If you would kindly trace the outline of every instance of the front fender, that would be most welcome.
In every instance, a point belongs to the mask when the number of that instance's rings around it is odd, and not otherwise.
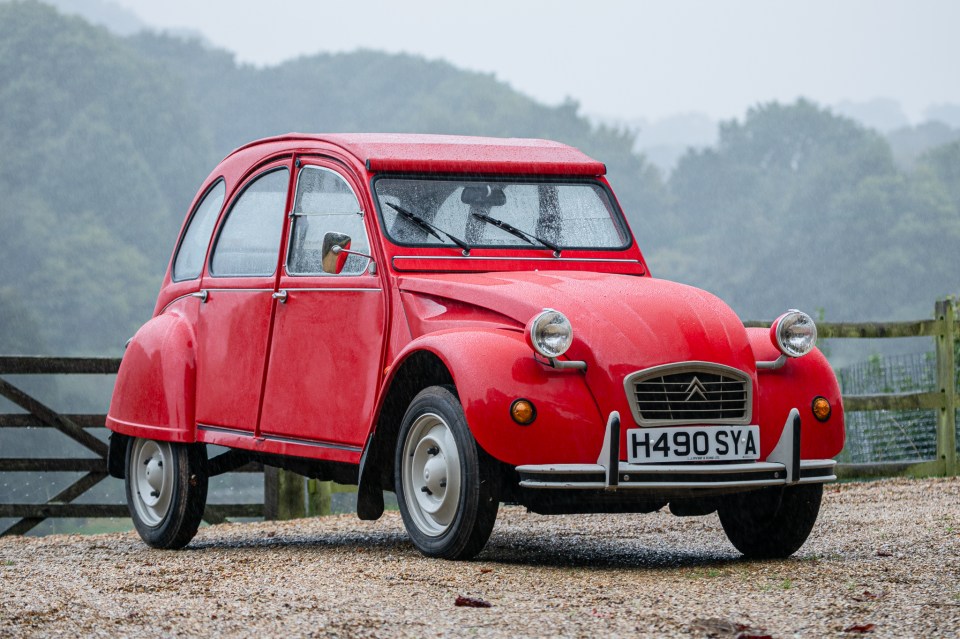
[[[138,330],[125,351],[117,376],[106,424],[110,430],[124,435],[176,442],[195,442],[196,339],[195,330],[199,299],[185,298],[172,305],[163,313],[153,318]]]
[[[841,452],[845,442],[844,413],[839,385],[832,368],[822,353],[817,348],[801,358],[791,358],[778,370],[758,370],[759,409],[761,432],[761,455],[765,457],[776,446],[791,408],[798,408],[801,418],[801,459],[831,459]],[[781,355],[771,342],[768,329],[747,329],[749,339],[757,361],[774,361]],[[812,402],[818,395],[826,398],[832,407],[831,417],[825,422],[817,421],[812,412]]]
[[[397,358],[397,367],[413,352],[426,350],[437,356],[451,374],[470,429],[480,446],[496,459],[511,465],[555,463],[595,463],[602,444],[604,421],[581,371],[553,369],[535,360],[522,332],[494,328],[450,330],[428,334],[411,342]],[[510,416],[511,403],[522,398],[531,401],[537,409],[536,419],[528,426],[518,425]]]

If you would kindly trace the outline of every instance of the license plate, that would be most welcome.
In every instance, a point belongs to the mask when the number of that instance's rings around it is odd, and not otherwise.
[[[627,431],[627,456],[630,463],[700,461],[754,460],[759,459],[759,427],[755,425],[745,426],[704,426],[631,429]]]

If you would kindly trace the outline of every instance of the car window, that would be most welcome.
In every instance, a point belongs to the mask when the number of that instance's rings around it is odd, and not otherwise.
[[[184,234],[176,255],[173,268],[172,279],[176,281],[195,279],[201,274],[204,259],[212,231],[224,201],[225,193],[225,182],[221,179],[212,186],[203,197],[193,213]]]
[[[290,245],[287,263],[288,273],[295,275],[313,275],[324,274],[322,266],[322,249],[324,237],[328,232],[350,237],[349,250],[369,254],[369,246],[361,208],[355,194],[343,177],[331,170],[314,166],[305,166],[299,174],[291,224]],[[344,263],[341,275],[361,275],[367,267],[369,259],[360,255],[350,254]]]
[[[259,177],[247,186],[230,210],[220,232],[211,260],[211,273],[216,276],[264,276],[272,274],[276,271],[289,177],[288,169],[273,170]]]

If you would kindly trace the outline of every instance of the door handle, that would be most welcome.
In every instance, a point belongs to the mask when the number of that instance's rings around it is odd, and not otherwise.
[[[278,300],[281,304],[285,304],[288,298],[288,294],[286,290],[280,290],[280,291],[272,293],[272,298]]]
[[[208,299],[208,295],[209,295],[208,291],[204,289],[198,292],[190,293],[190,296],[199,298],[201,301],[201,303],[206,303]]]

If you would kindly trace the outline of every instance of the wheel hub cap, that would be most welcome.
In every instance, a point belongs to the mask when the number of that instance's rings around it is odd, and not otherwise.
[[[437,455],[428,460],[424,467],[423,477],[426,488],[435,496],[442,500],[442,494],[445,490],[447,481],[447,476],[446,461],[442,455]]]
[[[170,443],[139,439],[135,439],[132,445],[127,472],[127,481],[130,482],[129,497],[136,515],[144,524],[154,527],[160,525],[169,511],[174,491],[174,474],[173,451]]]
[[[150,488],[148,495],[142,495],[144,501],[150,504],[155,505],[159,500],[164,481],[162,467],[162,461],[152,456],[147,462],[145,472],[146,485]]]
[[[402,476],[404,489],[404,499],[410,514],[419,530],[434,537],[440,535],[451,525],[456,514],[460,498],[460,475],[459,454],[453,435],[445,421],[436,414],[428,413],[418,417],[411,427],[404,445]]]

